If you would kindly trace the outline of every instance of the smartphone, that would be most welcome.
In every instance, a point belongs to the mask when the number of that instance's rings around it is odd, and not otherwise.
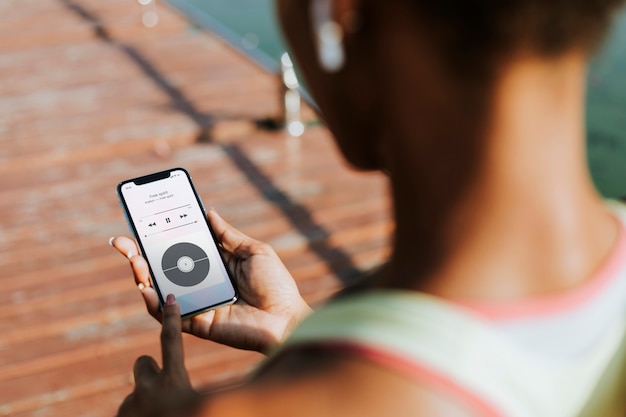
[[[174,294],[180,307],[182,317],[188,317],[212,309],[235,302],[238,296],[233,279],[228,270],[213,231],[207,219],[204,207],[194,187],[189,173],[184,168],[174,168],[121,182],[116,188],[131,231],[135,236],[143,256],[148,262],[153,286],[158,295],[162,307],[167,294]]]

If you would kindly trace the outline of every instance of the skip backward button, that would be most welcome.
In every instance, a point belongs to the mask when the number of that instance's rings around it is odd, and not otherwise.
[[[150,227],[152,227],[156,226],[156,223],[154,222],[147,225]]]

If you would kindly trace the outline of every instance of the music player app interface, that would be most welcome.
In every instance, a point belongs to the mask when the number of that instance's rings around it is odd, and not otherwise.
[[[226,270],[207,225],[203,211],[197,201],[190,182],[184,170],[172,170],[169,177],[150,182],[137,184],[131,181],[121,184],[120,190],[135,228],[137,237],[141,243],[162,297],[170,293],[176,295],[182,315],[232,300],[235,294]]]

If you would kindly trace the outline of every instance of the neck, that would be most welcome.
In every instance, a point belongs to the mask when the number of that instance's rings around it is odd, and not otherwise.
[[[422,207],[426,204],[437,208],[437,202],[407,197],[423,195],[412,183],[398,180],[392,176],[397,225],[394,253],[390,265],[387,284],[414,288],[446,297],[473,299],[512,299],[561,291],[578,285],[590,277],[609,252],[616,238],[616,224],[603,206],[589,178],[585,153],[584,128],[584,94],[585,60],[582,56],[572,55],[552,62],[529,59],[516,61],[504,72],[494,89],[490,120],[483,139],[485,148],[480,166],[456,203],[431,233],[423,233],[429,220],[415,217],[430,212]],[[406,184],[412,184],[413,189],[407,191]],[[435,246],[435,251],[424,249]]]

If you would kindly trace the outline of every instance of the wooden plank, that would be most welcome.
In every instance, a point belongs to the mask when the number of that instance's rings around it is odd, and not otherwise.
[[[128,234],[113,187],[122,179],[178,165],[190,170],[207,205],[217,207],[224,217],[248,234],[274,245],[309,302],[321,303],[359,269],[373,268],[387,257],[392,226],[384,176],[349,171],[324,128],[311,128],[298,140],[280,133],[255,130],[254,121],[277,112],[276,80],[208,34],[192,30],[176,13],[160,8],[161,23],[151,31],[140,26],[137,3],[126,0],[5,0],[0,7],[0,272],[0,415],[25,416],[87,415],[96,417],[112,415],[123,398],[131,391],[130,375],[134,359],[143,353],[158,356],[158,324],[147,314],[125,260],[106,244],[110,235]],[[232,384],[263,357],[185,336],[186,360],[195,386]]]

